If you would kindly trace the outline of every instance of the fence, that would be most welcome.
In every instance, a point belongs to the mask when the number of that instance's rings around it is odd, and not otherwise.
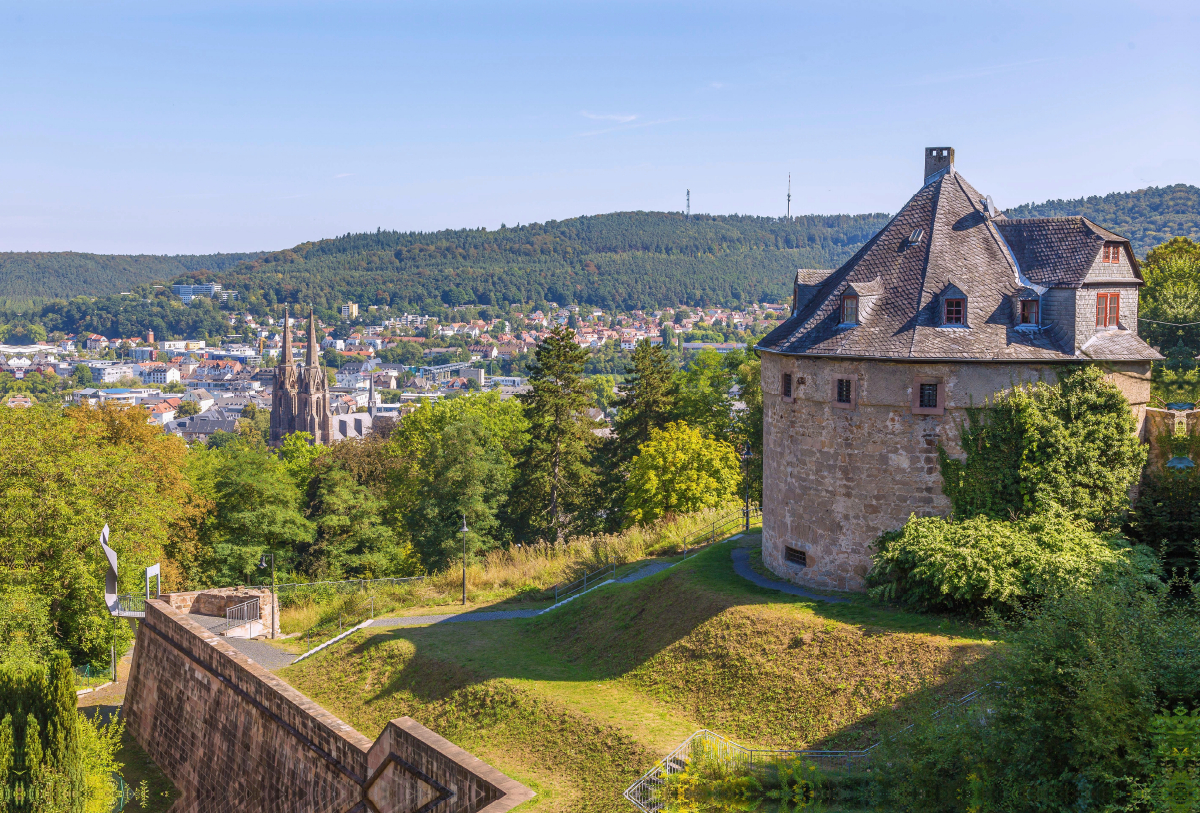
[[[338,595],[356,592],[368,592],[379,587],[390,586],[401,586],[422,581],[426,576],[411,577],[381,578],[375,579],[360,579],[277,584],[275,589],[280,608],[293,606],[306,598],[315,597],[318,601],[328,599]]]
[[[722,540],[733,531],[747,529],[754,520],[761,518],[761,508],[757,506],[752,506],[748,509],[739,509],[713,521],[709,527],[701,529],[690,537],[684,543],[684,559],[694,555],[701,549],[709,545]]]
[[[555,584],[553,588],[555,604],[572,594],[586,589],[589,584],[596,585],[608,579],[615,578],[616,564],[610,564],[573,582]]]
[[[77,691],[91,689],[98,685],[110,681],[109,671],[105,669],[94,672],[90,664],[81,667],[74,667],[73,671],[75,675],[75,683]]]
[[[212,632],[219,634],[243,625],[248,626],[261,619],[261,612],[258,598],[253,598],[246,602],[226,609],[224,623],[213,628]],[[253,632],[252,626],[247,632]]]
[[[139,594],[126,594],[117,596],[117,607],[118,615],[129,615],[144,614],[147,599],[145,595]]]
[[[705,760],[717,763],[726,770],[747,772],[759,767],[785,762],[799,760],[826,768],[847,770],[865,766],[880,743],[876,743],[863,750],[780,750],[747,748],[709,730],[699,730],[692,735],[628,788],[622,795],[644,813],[658,813],[664,809],[663,791],[670,782],[670,778]],[[988,686],[984,686],[941,708],[931,716],[935,719],[947,711],[968,705],[979,699]],[[900,733],[910,730],[914,725],[908,725]]]

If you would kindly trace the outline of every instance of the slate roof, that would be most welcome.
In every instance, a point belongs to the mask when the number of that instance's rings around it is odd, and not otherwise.
[[[1107,240],[1125,244],[1128,257],[1133,258],[1134,254],[1127,240],[1095,224],[1082,216],[1071,217],[1008,219],[1001,216],[992,222],[1008,244],[1020,269],[1029,280],[1037,284],[1050,287],[1080,287]]]
[[[885,227],[840,268],[821,279],[816,271],[806,270],[797,273],[797,283],[818,286],[809,300],[798,303],[798,310],[760,342],[758,348],[783,354],[905,359],[999,361],[1062,361],[1081,358],[1059,329],[1028,330],[1014,328],[1009,296],[1024,289],[1007,241],[1029,229],[1030,237],[1020,240],[1020,256],[1028,259],[1032,273],[1075,287],[1092,263],[1083,264],[1089,250],[1093,259],[1106,239],[1124,240],[1081,218],[1053,218],[1047,225],[1040,221],[989,219],[984,212],[983,196],[952,168],[920,189]],[[1162,357],[1130,331],[1122,338],[1100,342],[1088,358],[1127,358],[1153,359]],[[967,327],[941,326],[941,296],[953,286],[967,294]],[[860,303],[861,324],[851,326],[839,325],[841,296],[848,287],[872,293]],[[1056,260],[1052,247],[1058,234],[1066,235],[1064,258]],[[1027,281],[1050,287],[1030,274]],[[922,233],[915,243],[909,240],[919,228]]]

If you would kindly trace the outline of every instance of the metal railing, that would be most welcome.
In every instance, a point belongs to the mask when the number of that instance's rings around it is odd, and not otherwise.
[[[117,615],[135,615],[139,614],[144,616],[147,598],[142,594],[126,594],[117,596]]]
[[[616,564],[610,564],[594,572],[586,574],[581,578],[569,583],[558,583],[553,586],[555,604],[573,594],[587,588],[589,584],[594,586],[608,579],[615,578]]]
[[[706,729],[694,733],[623,792],[624,797],[644,813],[660,813],[664,808],[663,790],[668,786],[671,777],[687,770],[698,762],[705,760],[718,763],[726,770],[747,771],[757,767],[792,761],[802,761],[830,769],[848,770],[865,765],[882,741],[860,750],[756,749],[742,746]],[[935,719],[944,713],[973,703],[982,696],[988,684],[941,708],[930,716]],[[911,730],[915,724],[909,724],[894,736]]]
[[[225,609],[225,622],[212,629],[214,633],[219,634],[243,625],[249,625],[255,621],[261,621],[261,612],[258,598],[254,598],[241,604]]]
[[[701,549],[724,539],[735,530],[744,530],[757,519],[761,518],[761,508],[757,506],[750,506],[748,514],[746,509],[739,509],[716,519],[707,527],[701,529],[689,537],[684,543],[684,559],[694,555]]]
[[[276,584],[275,589],[283,607],[283,602],[297,599],[301,594],[327,592],[335,595],[356,592],[368,592],[378,587],[391,586],[400,586],[425,580],[425,575],[415,577],[405,577],[308,582],[309,583],[292,583]]]

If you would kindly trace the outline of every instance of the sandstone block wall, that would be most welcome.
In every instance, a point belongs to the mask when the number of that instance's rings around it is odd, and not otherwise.
[[[785,578],[804,585],[836,590],[861,590],[871,563],[872,545],[881,533],[901,527],[910,517],[949,514],[950,503],[943,493],[937,451],[940,443],[953,457],[962,454],[959,445],[968,407],[984,405],[999,391],[1040,380],[1056,382],[1055,368],[1050,365],[987,363],[916,363],[792,357],[766,352],[762,353],[762,386],[764,394],[763,557],[768,567]],[[1106,375],[1130,399],[1141,434],[1149,394],[1149,364],[1112,365]],[[937,379],[945,386],[945,410],[943,415],[915,415],[911,405],[916,378]],[[834,383],[837,378],[853,378],[857,397],[853,410],[834,407]],[[788,563],[785,559],[785,546],[806,552],[807,566]],[[792,373],[793,397],[789,402],[781,396],[781,374]]]
[[[392,721],[376,744],[162,600],[151,600],[140,625],[123,713],[131,734],[182,793],[171,813],[230,813],[417,812],[426,803],[439,798],[438,813],[503,813],[534,794],[406,717]]]
[[[196,614],[212,616],[224,616],[227,610],[255,598],[259,599],[259,617],[265,629],[270,631],[273,625],[275,636],[279,635],[279,621],[278,612],[273,612],[275,597],[269,589],[261,588],[232,587],[179,593],[165,594],[159,597],[177,611],[186,614]]]

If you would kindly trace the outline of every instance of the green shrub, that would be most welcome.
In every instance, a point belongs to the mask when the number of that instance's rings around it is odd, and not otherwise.
[[[992,681],[975,703],[935,716],[926,716],[912,728],[884,738],[876,765],[882,808],[897,813],[956,813],[964,809],[1023,812],[1146,810],[1129,804],[1132,793],[1151,779],[1151,725],[1170,675],[1161,668],[1164,656],[1173,652],[1179,642],[1163,632],[1165,616],[1170,614],[1170,600],[1124,584],[1099,584],[1088,590],[1069,588],[1052,592],[1030,613],[1015,616],[993,662]],[[1188,651],[1190,667],[1197,659]],[[1179,698],[1187,705],[1194,697]]]
[[[1146,451],[1134,433],[1135,426],[1127,400],[1098,367],[1091,366],[1059,373],[1058,384],[1039,383],[1000,394],[990,406],[968,411],[969,425],[963,430],[962,445],[966,459],[953,459],[939,448],[944,493],[951,501],[955,517],[968,518],[981,514],[1000,519],[1044,510],[1052,503],[1100,530],[1119,528],[1129,507],[1129,493],[1146,462]]]
[[[991,608],[1005,613],[1053,588],[1071,585],[1085,587],[1104,574],[1134,578],[1151,587],[1160,587],[1157,561],[1150,550],[1131,546],[1120,536],[1101,537],[1053,505],[1046,512],[1005,522],[982,515],[963,520],[912,517],[901,530],[884,534],[879,540],[874,566],[868,577],[871,595],[881,599],[900,602],[928,610],[946,610],[977,615]]]

